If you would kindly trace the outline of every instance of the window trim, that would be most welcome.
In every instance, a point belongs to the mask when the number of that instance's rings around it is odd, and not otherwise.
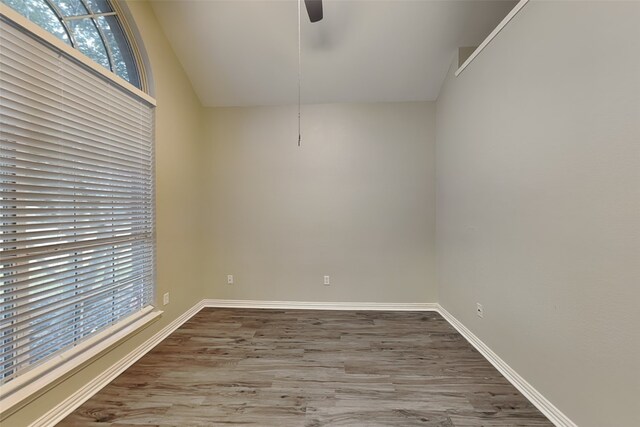
[[[0,422],[31,401],[94,360],[115,345],[158,319],[164,313],[151,305],[138,312],[133,314],[127,318],[91,337],[80,344],[42,364],[4,385],[0,397]]]
[[[150,305],[87,339],[78,345],[54,357],[3,385],[0,390],[0,422],[97,359],[112,348],[156,321],[162,316],[163,312],[152,301]],[[5,20],[4,25],[14,25],[49,47],[106,80],[114,83],[118,88],[153,107],[157,106],[155,98],[97,63],[90,58],[4,4],[0,2],[0,19]],[[140,60],[145,57],[135,44],[136,38],[132,38],[132,29],[125,21],[125,17],[120,15],[123,28],[130,41],[136,59],[142,85],[147,89],[146,82],[145,64],[149,62]],[[152,161],[152,178],[155,182],[155,165]],[[113,8],[119,7],[116,2],[112,2]],[[153,282],[156,283],[154,267]],[[152,236],[155,242],[155,229]]]
[[[145,101],[155,107],[157,103],[155,98],[130,83],[91,59],[77,49],[67,44],[3,3],[0,3],[0,14],[20,27],[35,36],[46,44],[51,46],[65,55],[70,57],[84,66],[89,68],[103,77],[115,83],[121,88],[129,92],[133,95]],[[145,72],[142,61],[138,61],[138,71],[140,75],[141,82],[145,88],[146,79],[144,79]],[[131,46],[137,59],[139,57],[139,53],[136,48]],[[125,28],[128,36],[129,31]]]
[[[134,25],[135,21],[127,3],[119,0],[112,0],[109,2],[119,18],[119,21],[129,42],[129,46],[133,52],[138,68],[139,77],[141,86],[141,90],[153,97],[155,96],[155,88],[153,78],[152,69],[148,55],[144,47],[144,43],[138,28]]]

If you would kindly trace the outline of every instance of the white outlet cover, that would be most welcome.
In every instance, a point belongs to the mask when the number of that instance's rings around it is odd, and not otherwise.
[[[324,285],[330,285],[330,276],[326,275],[328,276],[324,276]]]
[[[163,296],[163,305],[168,305],[170,301],[170,298],[169,293],[165,293]]]
[[[227,283],[229,284],[233,284],[234,282],[234,280],[233,275],[227,275]]]
[[[483,306],[479,303],[477,303],[477,305],[476,312],[479,317],[483,318]]]

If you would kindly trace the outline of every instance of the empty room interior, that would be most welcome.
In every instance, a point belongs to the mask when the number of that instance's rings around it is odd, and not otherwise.
[[[489,0],[0,0],[0,426],[5,427],[80,426],[490,426],[639,427],[640,417],[640,1]]]

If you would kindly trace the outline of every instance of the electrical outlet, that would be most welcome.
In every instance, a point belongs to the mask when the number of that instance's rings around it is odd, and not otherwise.
[[[477,303],[476,312],[478,317],[483,318],[483,306],[479,303]]]
[[[330,276],[326,275],[324,277],[324,285],[330,285]]]
[[[234,283],[234,279],[233,275],[227,275],[227,284],[232,284]]]
[[[165,293],[163,296],[163,305],[168,305],[170,301],[170,295],[169,293]]]

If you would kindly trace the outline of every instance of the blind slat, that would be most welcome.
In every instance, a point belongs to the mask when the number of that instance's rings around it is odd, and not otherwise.
[[[2,170],[9,175],[2,176],[2,180],[12,182],[20,182],[20,177],[31,178],[46,178],[54,180],[57,179],[64,183],[91,183],[107,185],[115,185],[123,188],[128,181],[142,189],[151,184],[151,180],[135,179],[131,178],[130,180],[117,178],[106,176],[101,177],[86,171],[78,170],[73,173],[60,172],[45,170],[40,170],[32,168],[26,168],[18,165],[19,161],[14,162],[13,165],[9,166],[10,159],[4,157],[2,160]]]
[[[122,289],[125,283],[130,284],[145,277],[141,274],[133,277],[128,277],[121,283],[107,284],[102,287],[88,290],[79,295],[72,296],[64,299],[54,300],[45,305],[41,304],[30,307],[28,312],[24,311],[17,314],[12,317],[12,323],[4,319],[0,322],[0,334],[6,335],[8,331],[15,331],[19,333],[20,328],[33,321],[34,316],[35,318],[44,316],[48,313],[54,312],[59,309],[66,308],[73,306],[91,298],[99,298],[116,289]]]
[[[0,264],[0,274],[5,275],[14,274],[39,269],[52,268],[59,263],[64,262],[71,262],[70,259],[88,259],[110,253],[117,253],[120,251],[132,250],[142,245],[146,245],[146,242],[134,240],[129,240],[115,244],[111,243],[112,242],[87,248],[71,248],[58,250],[53,254],[39,260],[32,260],[29,256],[12,258],[10,263],[4,264]]]
[[[49,161],[54,161],[77,163],[81,165],[90,165],[115,172],[132,169],[136,170],[141,167],[146,167],[150,165],[136,161],[131,161],[130,159],[114,157],[111,151],[102,152],[98,150],[88,151],[83,148],[78,148],[62,140],[56,140],[48,141],[36,134],[39,139],[34,138],[34,132],[27,133],[18,129],[12,129],[11,134],[7,129],[3,133],[5,137],[0,143],[0,148],[8,150],[7,157],[19,157],[18,152],[25,156],[25,160],[31,160],[38,161],[34,157],[38,155],[42,156]]]
[[[21,120],[12,120],[11,122],[5,119],[4,122],[0,122],[3,126],[3,141],[15,144],[22,144],[30,149],[41,148],[53,150],[61,155],[68,154],[73,154],[94,159],[107,164],[120,164],[132,166],[143,165],[140,160],[127,156],[109,148],[93,147],[87,144],[82,140],[56,129],[47,129],[35,123],[28,127],[28,122]]]
[[[153,144],[154,112],[152,106],[20,29],[4,17],[0,17],[0,306],[0,333],[4,341],[0,351],[0,379],[3,384],[56,355],[63,353],[104,328],[141,310],[152,302],[154,286],[154,148]]]
[[[12,369],[7,367],[7,370],[13,370],[17,366],[21,366],[32,363],[33,360],[42,357],[43,354],[47,353],[52,349],[56,349],[60,347],[60,338],[75,342],[79,340],[89,333],[94,333],[100,324],[106,325],[114,322],[109,320],[104,316],[100,316],[100,313],[94,313],[91,319],[98,319],[92,322],[86,323],[82,320],[75,322],[73,329],[74,336],[70,336],[70,334],[66,334],[61,337],[48,337],[44,344],[38,345],[34,350],[29,352],[29,357],[25,358],[19,354],[21,351],[14,351],[14,356],[2,362],[5,367],[10,362],[14,362]],[[122,316],[112,316],[121,311],[117,310],[115,313],[111,312],[109,318],[118,318]],[[143,308],[142,304],[138,304],[140,309]],[[18,363],[14,363],[19,359],[23,359]],[[74,307],[74,311],[79,309]],[[23,344],[22,348],[26,347]],[[7,372],[5,370],[1,372]]]
[[[126,175],[133,174],[134,176],[139,174],[140,164],[120,162],[113,162],[105,158],[99,159],[92,158],[88,156],[80,156],[60,151],[38,148],[32,145],[28,146],[24,146],[4,139],[0,144],[0,148],[4,151],[2,156],[14,159],[18,159],[32,162],[36,164],[45,164],[74,169],[85,169],[117,175]]]
[[[14,232],[27,232],[40,233],[52,229],[58,230],[87,229],[91,227],[108,226],[119,225],[123,226],[128,225],[134,225],[150,221],[149,217],[128,217],[121,219],[105,217],[99,220],[91,216],[86,220],[82,220],[82,217],[75,217],[73,221],[65,222],[48,222],[36,224],[14,225],[0,225],[0,239],[3,238],[2,233],[8,234]]]
[[[25,120],[38,125],[67,133],[89,141],[107,146],[124,154],[143,159],[147,151],[147,147],[136,145],[136,138],[132,135],[106,127],[102,128],[91,126],[86,126],[81,119],[71,120],[71,116],[64,111],[54,113],[51,111],[57,111],[55,107],[39,108],[33,100],[29,100],[28,104],[17,103],[10,97],[6,96],[7,89],[0,84],[0,89],[3,93],[3,106],[6,121],[11,122],[7,119]],[[107,130],[111,136],[118,139],[99,139]]]
[[[11,135],[12,131],[25,132],[29,135],[36,135],[46,141],[54,140],[63,140],[68,144],[72,144],[77,147],[91,150],[92,147],[100,147],[105,154],[109,153],[114,157],[118,156],[124,159],[128,159],[132,161],[144,161],[148,153],[144,151],[134,152],[118,142],[117,140],[112,140],[106,145],[108,129],[104,129],[101,134],[96,136],[85,132],[81,132],[72,127],[65,127],[54,120],[45,118],[46,112],[39,111],[40,115],[30,114],[20,114],[20,112],[8,108],[3,102],[3,109],[5,113],[1,118],[0,124],[5,128],[7,134]]]
[[[117,177],[132,178],[138,178],[145,175],[140,172],[141,167],[144,170],[150,167],[150,165],[131,165],[113,164],[92,162],[77,158],[71,157],[59,152],[42,155],[29,153],[19,150],[9,148],[9,145],[18,145],[3,141],[0,144],[0,156],[5,159],[3,162],[9,164],[16,160],[30,168],[39,169],[57,168],[63,171],[74,171],[93,172],[97,174]]]
[[[73,188],[90,188],[94,187],[108,190],[112,188],[118,190],[126,189],[125,183],[106,179],[101,180],[97,179],[80,177],[76,176],[76,180],[66,179],[61,179],[69,177],[58,174],[60,178],[56,182],[56,175],[52,174],[42,177],[26,176],[24,173],[18,174],[14,172],[10,175],[4,176],[0,175],[0,180],[3,180],[9,184],[13,183],[17,184],[36,185],[40,185],[48,187]],[[148,194],[152,182],[141,184],[131,184],[131,189],[142,191]],[[40,171],[31,170],[31,174],[40,174]]]
[[[58,195],[65,196],[91,196],[107,198],[123,196],[128,199],[133,198],[143,198],[147,196],[144,192],[138,192],[108,189],[98,189],[94,186],[90,187],[85,186],[76,188],[72,187],[61,187],[41,185],[35,185],[15,183],[0,182],[0,197],[10,199],[16,193],[50,195],[54,196]]]
[[[4,83],[14,85],[18,84],[18,90],[29,91],[42,103],[55,102],[60,91],[60,82],[56,81],[32,65],[23,64],[25,65],[18,67],[10,65],[5,66],[4,71],[5,78]],[[76,108],[79,111],[89,111],[95,114],[99,114],[104,108],[105,96],[96,97],[94,93],[94,96],[86,96],[82,98],[78,98],[76,104],[70,107]],[[130,115],[122,114],[119,110],[113,109],[114,114],[110,117],[111,121],[119,125],[124,129],[130,129],[133,133],[150,130],[152,126],[145,122],[139,123],[139,127],[131,124]],[[81,91],[82,88],[66,84],[62,90],[68,92]],[[19,82],[23,81],[28,76],[31,85],[27,87],[19,86]],[[129,111],[129,114],[133,113],[140,114],[139,110],[135,112]]]
[[[135,238],[138,236],[145,236],[150,232],[147,227],[140,227],[140,229],[130,230],[115,230],[95,233],[79,234],[75,236],[49,237],[30,240],[0,241],[0,248],[9,256],[22,250],[47,251],[46,245],[51,245],[56,246],[61,243],[65,244],[69,243],[79,245],[77,244],[91,243],[92,241],[118,238],[131,236]]]
[[[17,201],[21,201],[30,206],[35,206],[46,203],[46,205],[70,202],[77,206],[83,204],[100,206],[105,204],[117,206],[122,204],[127,205],[150,202],[150,199],[144,199],[135,194],[126,196],[109,194],[95,194],[90,195],[78,193],[79,194],[64,194],[60,192],[9,191],[3,191],[0,188],[0,198],[3,200],[0,203],[15,206]]]
[[[100,316],[100,312],[106,309],[112,312],[118,312],[125,310],[133,305],[140,305],[140,301],[149,290],[138,291],[110,297],[106,299],[90,303],[84,302],[79,309],[64,311],[54,316],[49,316],[35,327],[28,331],[23,331],[23,334],[15,340],[10,342],[14,351],[18,352],[28,346],[33,345],[37,345],[53,340],[49,339],[48,335],[64,335],[59,332],[66,329],[70,322],[72,327],[77,328],[77,321],[73,321],[82,315],[82,326],[95,325],[105,321],[104,316]],[[16,357],[3,362],[4,366],[10,361],[17,359]],[[86,312],[90,314],[80,314]]]
[[[2,296],[10,299],[11,304],[18,308],[23,308],[27,305],[32,306],[36,306],[45,295],[50,295],[54,298],[73,292],[77,292],[83,288],[90,287],[96,283],[100,284],[99,279],[111,276],[110,280],[126,275],[129,272],[135,272],[140,266],[149,262],[150,254],[140,256],[128,257],[122,259],[105,262],[80,269],[75,273],[76,270],[69,270],[56,274],[52,274],[50,280],[42,282],[41,278],[37,278],[31,279],[27,284],[25,280],[23,285],[29,287],[19,290],[25,295],[19,296],[14,295]],[[32,283],[36,283],[36,285],[31,286]]]
[[[30,324],[27,328],[21,329],[21,335],[9,343],[14,346],[14,350],[19,350],[23,343],[31,344],[32,339],[38,335],[52,333],[56,331],[56,325],[78,316],[76,310],[66,310],[54,315],[47,316],[42,322]],[[118,306],[124,303],[130,303],[131,296],[128,292],[120,295],[116,298],[102,299],[95,302],[89,303],[87,301],[83,302],[82,309],[93,312],[99,315],[100,311],[107,307],[114,306]]]
[[[146,248],[139,248],[135,246],[104,252],[99,252],[94,256],[79,256],[74,254],[66,258],[61,258],[53,262],[49,260],[36,263],[31,263],[21,269],[17,268],[7,269],[4,274],[12,276],[6,278],[7,284],[2,285],[3,298],[5,299],[31,291],[34,287],[31,286],[27,287],[23,285],[21,288],[13,288],[11,282],[45,274],[50,275],[65,271],[75,271],[79,260],[83,263],[90,263],[96,267],[101,261],[111,261],[116,260],[139,253],[144,250],[151,252]]]

